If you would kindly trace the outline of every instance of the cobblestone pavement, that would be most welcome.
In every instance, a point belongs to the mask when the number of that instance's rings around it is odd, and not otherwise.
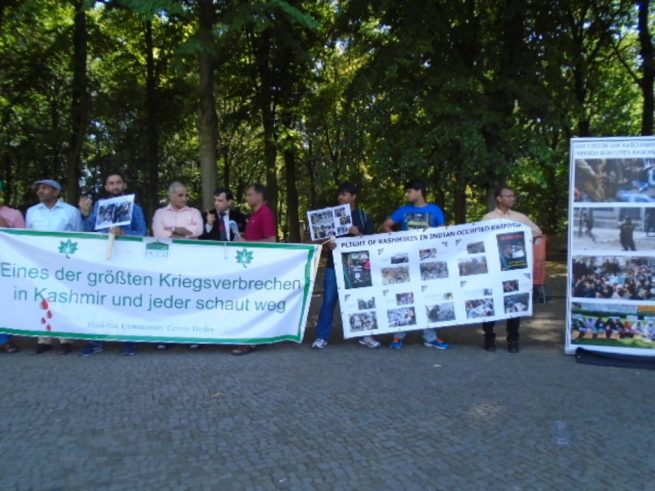
[[[521,353],[509,354],[501,341],[495,354],[482,351],[479,326],[442,330],[442,336],[454,346],[447,352],[423,348],[418,332],[411,335],[405,348],[397,352],[387,349],[369,350],[335,332],[335,343],[320,353],[310,349],[314,329],[309,329],[304,343],[271,346],[244,357],[232,357],[226,347],[209,347],[194,353],[181,346],[163,353],[146,346],[136,357],[124,358],[115,343],[94,357],[61,356],[55,351],[34,357],[32,340],[19,341],[25,349],[16,355],[1,354],[0,490],[184,489],[203,490],[259,489],[264,490],[429,490],[655,489],[652,414],[655,403],[655,385],[651,371],[581,365],[563,354],[564,280],[561,274],[551,278],[550,292],[555,294],[547,305],[538,305],[535,317],[523,323]]]

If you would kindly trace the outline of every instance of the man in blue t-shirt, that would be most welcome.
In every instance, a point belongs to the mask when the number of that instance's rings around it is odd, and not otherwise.
[[[438,205],[426,202],[426,183],[421,180],[411,180],[405,187],[405,195],[409,203],[393,212],[383,225],[383,231],[392,232],[396,229],[404,230],[423,229],[431,227],[437,227],[445,225],[445,217],[443,211]],[[450,346],[438,337],[436,328],[425,328],[423,332],[424,346],[444,350]],[[406,332],[397,332],[389,348],[399,349],[403,346]]]

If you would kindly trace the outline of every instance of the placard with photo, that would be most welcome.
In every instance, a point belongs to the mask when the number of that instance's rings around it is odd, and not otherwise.
[[[327,238],[347,235],[352,225],[352,219],[350,205],[339,205],[339,206],[320,209],[307,212],[309,228],[312,241],[328,239]]]
[[[95,228],[98,231],[130,224],[132,220],[132,216],[134,204],[135,194],[127,195],[104,199],[98,201]]]

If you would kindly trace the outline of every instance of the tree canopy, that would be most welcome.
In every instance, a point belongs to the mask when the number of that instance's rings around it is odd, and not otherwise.
[[[110,169],[123,170],[150,217],[165,198],[168,184],[176,179],[187,183],[196,207],[211,207],[214,186],[231,186],[240,202],[247,184],[260,181],[267,186],[286,241],[302,240],[300,224],[307,210],[335,204],[338,183],[349,180],[360,186],[360,200],[379,223],[403,201],[403,182],[417,176],[429,182],[429,198],[443,206],[451,224],[479,219],[488,205],[493,187],[506,182],[519,191],[519,207],[553,234],[566,226],[569,139],[576,136],[650,135],[653,131],[653,17],[649,1],[593,0],[434,0],[325,1],[321,0],[104,0],[13,0],[0,5],[0,175],[6,182],[4,201],[17,206],[35,202],[32,181],[51,176],[64,182],[67,200],[74,203],[82,189],[101,193],[103,173]]]

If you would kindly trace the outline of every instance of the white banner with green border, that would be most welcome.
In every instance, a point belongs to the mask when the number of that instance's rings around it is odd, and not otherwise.
[[[61,233],[0,229],[0,332],[18,335],[125,341],[230,344],[255,344],[285,341],[302,342],[315,277],[318,245],[178,240],[158,240],[151,238],[117,237],[112,246],[108,235],[91,233]]]

